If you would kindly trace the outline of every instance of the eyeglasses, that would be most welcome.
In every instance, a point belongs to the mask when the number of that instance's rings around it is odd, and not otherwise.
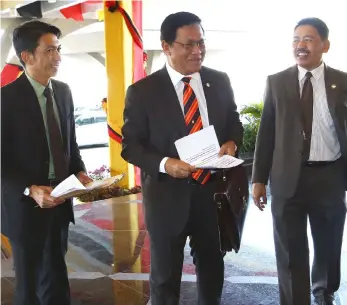
[[[197,46],[198,46],[200,50],[204,50],[206,48],[205,44],[205,40],[201,40],[196,42],[191,42],[186,44],[176,41],[172,41],[175,43],[181,45],[184,49],[188,51],[192,51],[196,45]]]

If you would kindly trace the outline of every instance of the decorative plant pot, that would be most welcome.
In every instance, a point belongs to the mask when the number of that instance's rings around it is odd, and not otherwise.
[[[106,187],[96,188],[85,194],[78,196],[77,198],[79,201],[84,203],[108,199],[111,198],[124,196],[126,195],[137,194],[141,192],[141,186],[136,186],[132,188],[128,189],[122,186],[119,186],[118,183],[126,174],[120,174],[116,176],[120,177],[112,184]],[[110,179],[110,169],[107,165],[102,165],[101,167],[94,170],[88,172],[90,177],[95,181],[99,180]]]
[[[78,199],[79,201],[84,202],[89,202],[103,200],[115,197],[119,197],[127,195],[136,194],[140,193],[141,192],[141,188],[140,186],[136,186],[132,188],[128,189],[124,187],[120,186],[115,183],[115,184],[109,186],[104,188],[98,189],[92,191],[87,194],[81,195]]]
[[[239,158],[243,160],[244,160],[243,166],[245,167],[248,177],[250,177],[252,176],[252,172],[254,156],[254,152],[248,152],[240,154]]]

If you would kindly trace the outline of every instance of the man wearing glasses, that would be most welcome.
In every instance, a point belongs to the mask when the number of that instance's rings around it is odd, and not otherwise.
[[[263,211],[267,204],[266,189],[265,185],[270,181],[271,193],[271,208],[273,219],[273,228],[279,284],[280,305],[311,305],[311,291],[316,305],[335,305],[335,293],[339,289],[341,278],[341,251],[346,213],[347,108],[347,73],[332,68],[323,61],[323,55],[330,50],[329,30],[325,22],[317,18],[304,18],[294,27],[292,48],[296,65],[268,77],[264,98],[264,107],[257,139],[252,178],[254,203]],[[307,231],[309,221],[313,243],[314,258],[310,277],[309,247]]]
[[[234,155],[241,142],[243,131],[229,79],[226,74],[202,66],[206,51],[203,31],[200,18],[188,12],[180,12],[168,16],[161,25],[162,48],[167,57],[167,63],[164,68],[129,87],[126,97],[124,116],[122,158],[142,169],[141,173],[146,222],[151,242],[151,269],[150,280],[152,305],[179,305],[179,300],[184,248],[187,236],[191,236],[195,254],[198,288],[198,304],[203,305],[216,305],[220,303],[224,277],[224,269],[223,254],[220,249],[216,210],[213,199],[215,188],[215,174],[208,171],[197,170],[192,166],[180,160],[174,144],[176,140],[200,130],[210,125],[214,126],[221,148],[220,154]]]

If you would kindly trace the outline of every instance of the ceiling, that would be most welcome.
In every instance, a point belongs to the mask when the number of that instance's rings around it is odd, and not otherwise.
[[[198,15],[202,20],[210,48],[223,49],[230,47],[231,43],[237,41],[237,45],[242,47],[242,43],[255,37],[266,45],[272,46],[285,39],[290,42],[292,30],[296,22],[303,17],[316,16],[326,21],[330,28],[332,34],[336,36],[344,35],[347,27],[347,20],[344,15],[344,11],[340,8],[339,1],[326,1],[319,0],[313,1],[291,0],[285,1],[265,0],[261,1],[257,0],[242,1],[228,0],[211,1],[203,0],[177,0],[173,1],[163,0],[143,0],[143,37],[145,50],[160,49],[159,32],[161,23],[168,14],[179,11],[189,11]],[[65,30],[66,35],[62,41],[65,53],[104,52],[104,27],[103,22],[97,22],[97,11],[102,8],[102,4],[83,1],[69,0],[70,1],[50,0],[42,2],[42,8],[43,18],[49,22],[61,25],[66,23]],[[17,18],[16,8],[34,2],[33,0],[21,1],[0,1],[1,28],[5,29],[8,23],[8,19]],[[76,26],[74,21],[68,20],[61,14],[60,9],[79,3],[84,3],[84,16],[85,22]]]

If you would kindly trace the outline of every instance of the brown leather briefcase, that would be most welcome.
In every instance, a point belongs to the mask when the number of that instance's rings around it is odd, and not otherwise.
[[[219,229],[221,251],[226,252],[234,250],[236,253],[240,250],[241,239],[249,201],[249,187],[248,180],[245,168],[241,165],[233,168],[222,170],[217,172],[217,187],[214,198],[217,208],[217,213]]]

